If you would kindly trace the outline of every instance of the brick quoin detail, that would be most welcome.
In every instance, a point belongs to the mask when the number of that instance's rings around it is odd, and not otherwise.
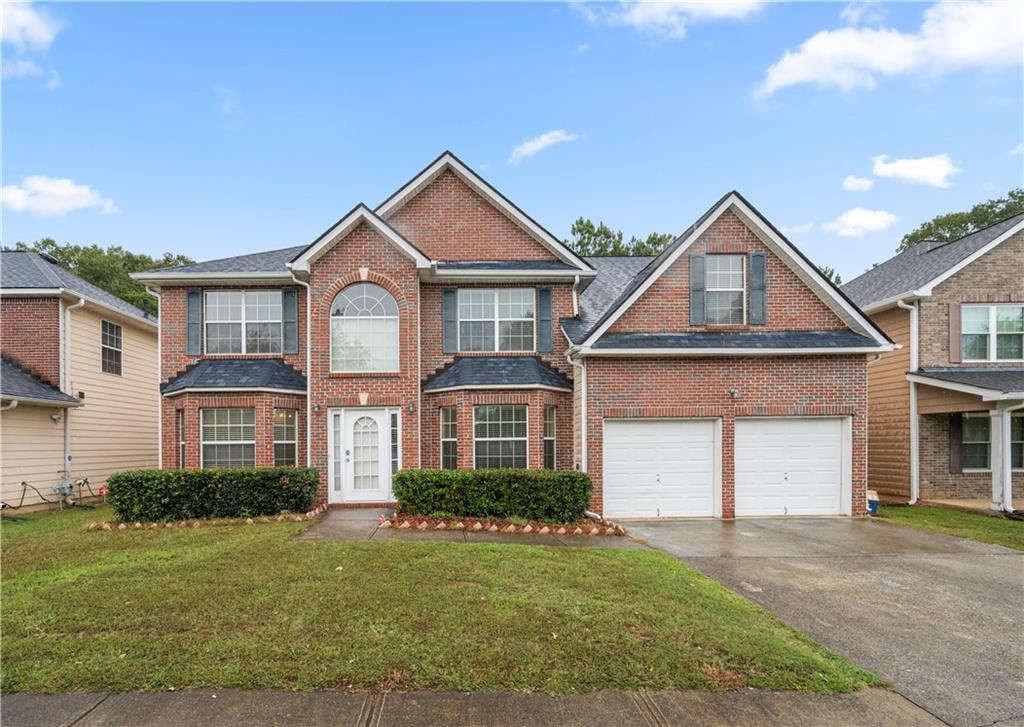
[[[587,364],[588,409],[587,424],[589,469],[594,486],[591,508],[603,512],[603,423],[605,418],[636,417],[717,417],[722,419],[722,517],[734,517],[734,418],[748,416],[852,416],[852,471],[853,515],[866,513],[866,368],[864,355],[841,356],[721,358],[691,359],[590,359]],[[739,399],[731,400],[728,393],[733,387],[740,391]]]
[[[559,260],[555,255],[470,187],[452,171],[446,170],[400,207],[387,216],[386,221],[432,260],[449,261],[484,260]]]
[[[848,326],[804,284],[760,239],[738,216],[729,211],[722,214],[680,257],[610,328],[609,332],[669,332],[697,331],[844,330]],[[766,253],[766,325],[690,326],[689,321],[689,254],[749,254],[755,252]]]
[[[0,347],[4,356],[14,361],[39,378],[54,386],[61,387],[60,337],[60,323],[61,309],[59,297],[5,297],[0,300]]]

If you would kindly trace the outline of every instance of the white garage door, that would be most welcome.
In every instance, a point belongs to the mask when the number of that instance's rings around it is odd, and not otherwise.
[[[646,419],[610,420],[604,422],[604,513],[606,517],[646,517],[713,516],[715,493],[715,422],[711,420],[673,419]]]
[[[735,425],[735,516],[808,515],[841,514],[844,427],[842,419],[816,418],[767,418],[763,419],[737,419]]]

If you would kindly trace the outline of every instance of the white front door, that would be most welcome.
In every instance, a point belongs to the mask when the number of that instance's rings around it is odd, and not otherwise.
[[[783,418],[768,418],[737,419],[735,425],[735,516],[826,515],[841,514],[850,511],[843,503],[844,454],[848,437],[843,418]]]
[[[716,486],[718,475],[716,444],[717,422],[709,419],[605,419],[604,424],[603,457],[604,513],[607,517],[710,517],[716,515]]]
[[[392,423],[397,424],[397,414],[383,409],[347,409],[329,411],[330,453],[330,502],[382,502],[391,500],[392,444],[397,438],[397,429],[392,433]]]

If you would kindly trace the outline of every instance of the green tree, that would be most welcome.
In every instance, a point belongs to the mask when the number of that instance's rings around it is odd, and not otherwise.
[[[650,233],[646,238],[641,239],[634,236],[627,242],[622,231],[615,231],[602,222],[595,225],[591,220],[580,217],[571,227],[571,238],[564,242],[580,256],[628,256],[632,255],[647,256],[658,255],[675,237],[668,233]]]
[[[30,245],[19,241],[15,249],[33,251],[50,256],[61,266],[89,282],[140,308],[148,306],[151,311],[156,312],[156,300],[146,292],[144,286],[130,278],[129,274],[155,268],[175,267],[195,262],[186,256],[167,252],[160,258],[128,251],[119,246],[110,246],[104,249],[95,244],[86,246],[58,243],[50,238],[43,238]]]
[[[819,272],[827,279],[837,286],[842,285],[842,279],[839,273],[833,268],[829,266],[819,266]]]
[[[942,214],[922,224],[904,236],[896,252],[902,252],[925,240],[950,241],[984,228],[1009,217],[1024,212],[1024,188],[1010,189],[1007,195],[974,205],[969,211]]]

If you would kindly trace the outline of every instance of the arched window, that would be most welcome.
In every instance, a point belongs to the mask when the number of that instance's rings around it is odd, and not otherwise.
[[[331,309],[331,372],[395,372],[399,371],[398,354],[398,306],[393,296],[380,286],[370,283],[358,283],[345,288],[335,297]]]

